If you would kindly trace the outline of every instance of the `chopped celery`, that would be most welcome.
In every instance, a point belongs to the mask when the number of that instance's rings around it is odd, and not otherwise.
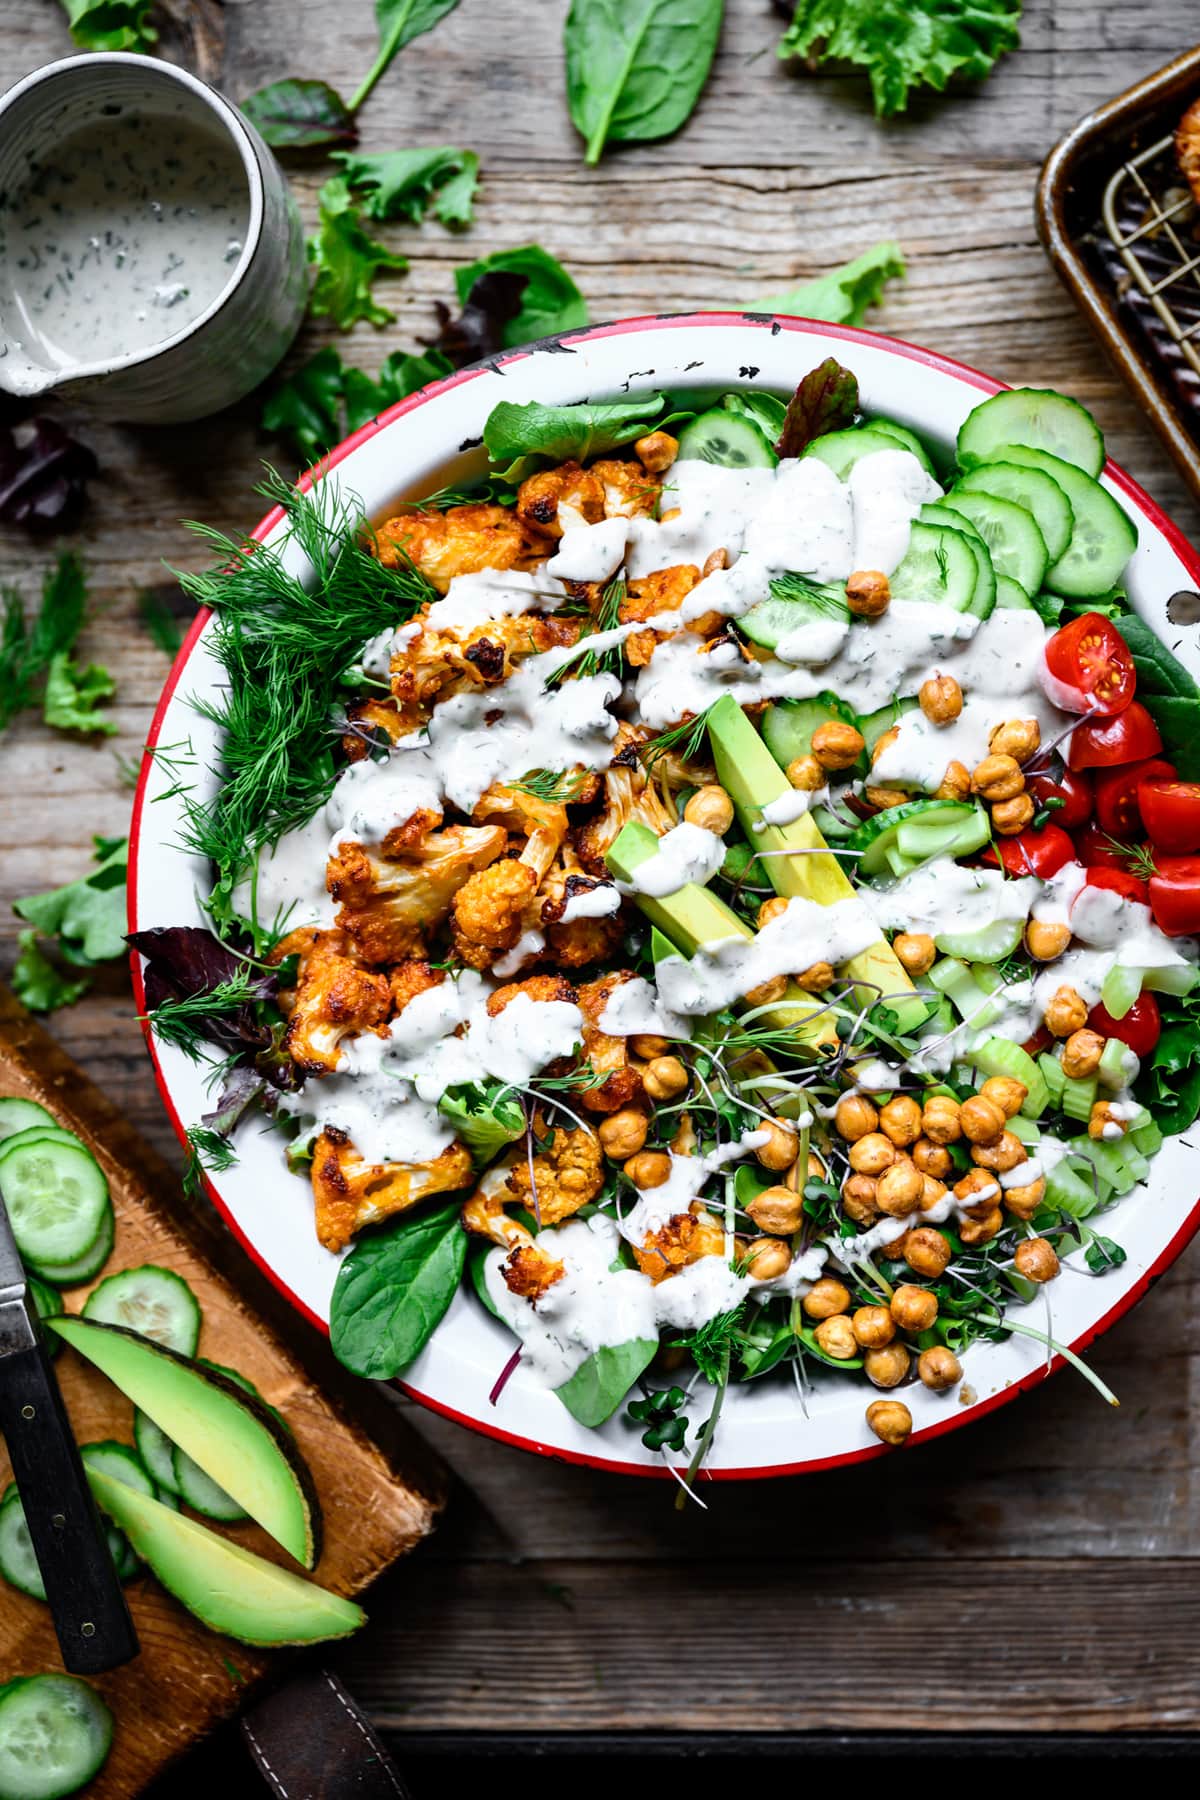
[[[1018,1081],[1027,1089],[1027,1097],[1020,1110],[1026,1118],[1035,1119],[1045,1110],[1050,1098],[1048,1086],[1037,1064],[1031,1056],[1017,1044],[999,1037],[991,1037],[973,1051],[971,1059],[985,1077],[1006,1076]]]
[[[1035,1119],[1018,1114],[1008,1119],[1006,1129],[1026,1145],[1034,1144],[1040,1140],[1040,1127]]]
[[[1196,968],[1190,964],[1172,964],[1161,967],[1142,970],[1143,986],[1154,991],[1166,993],[1178,997],[1191,992],[1196,980]]]
[[[1121,1148],[1126,1165],[1135,1183],[1146,1179],[1150,1171],[1150,1161],[1136,1146],[1128,1134],[1122,1141]]]
[[[1065,1078],[1061,1103],[1061,1109],[1067,1117],[1086,1123],[1090,1117],[1091,1109],[1096,1099],[1097,1087],[1096,1079],[1092,1077],[1087,1079]]]
[[[938,991],[947,996],[963,1020],[974,1019],[981,1014],[987,1005],[988,997],[977,983],[971,972],[963,962],[950,958],[944,958],[933,965],[925,977]]]
[[[1139,1152],[1151,1158],[1161,1149],[1163,1142],[1163,1134],[1155,1122],[1148,1118],[1146,1123],[1133,1125],[1128,1134]]]
[[[1112,1037],[1107,1040],[1096,1072],[1098,1083],[1109,1089],[1120,1089],[1135,1077],[1139,1066],[1137,1056],[1118,1038]]]
[[[1037,1064],[1047,1087],[1050,1105],[1058,1109],[1061,1105],[1065,1079],[1060,1061],[1054,1056],[1048,1053],[1042,1053],[1037,1058]]]
[[[1062,1160],[1047,1174],[1045,1198],[1048,1204],[1057,1208],[1078,1220],[1086,1218],[1102,1204],[1101,1197],[1092,1179],[1082,1173],[1069,1160]]]
[[[1143,970],[1118,963],[1113,965],[1105,975],[1101,991],[1101,1002],[1113,1019],[1121,1019],[1126,1015],[1141,992]]]
[[[982,848],[990,838],[990,827],[986,813],[977,808],[967,817],[948,824],[923,824],[916,820],[900,824],[897,832],[896,845],[904,855],[920,862],[939,855],[963,856]]]
[[[1073,1153],[1089,1161],[1102,1179],[1120,1196],[1129,1192],[1135,1184],[1135,1179],[1130,1171],[1119,1139],[1111,1141],[1087,1137],[1071,1140],[1070,1147]]]
[[[940,933],[935,936],[935,944],[943,953],[982,963],[995,963],[1016,950],[1022,939],[1023,929],[1021,922],[1001,920],[973,932],[959,933]]]

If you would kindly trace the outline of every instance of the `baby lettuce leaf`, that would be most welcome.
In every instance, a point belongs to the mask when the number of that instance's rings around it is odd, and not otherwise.
[[[598,163],[607,142],[649,141],[671,135],[689,118],[708,77],[722,24],[723,0],[573,0],[565,27],[567,100],[572,122],[586,142],[586,163]]]
[[[1135,1086],[1136,1097],[1150,1110],[1155,1122],[1165,1135],[1176,1135],[1191,1126],[1200,1112],[1200,1026],[1192,1019],[1181,1019],[1165,1025],[1150,1061],[1143,1066]]]
[[[319,232],[309,243],[309,256],[318,269],[310,300],[311,313],[330,316],[341,331],[349,330],[360,318],[380,327],[395,317],[372,297],[372,282],[379,271],[405,272],[409,266],[406,257],[392,252],[366,235],[361,210],[354,204],[347,181],[338,176],[325,183],[319,194]]]
[[[391,1379],[415,1359],[448,1309],[461,1280],[469,1241],[460,1219],[461,1202],[453,1201],[434,1210],[405,1215],[359,1239],[341,1264],[331,1302],[330,1329],[332,1347],[340,1362],[354,1373],[373,1379]]]
[[[521,312],[523,294],[528,284],[528,276],[495,269],[479,277],[475,282],[458,316],[440,301],[434,302],[441,322],[435,347],[457,368],[494,356],[503,349],[506,328]]]
[[[68,529],[76,523],[86,499],[86,484],[97,472],[96,456],[54,420],[37,417],[15,428],[0,427],[0,521],[25,527],[32,532]]]
[[[361,195],[363,208],[372,218],[383,221],[405,220],[416,225],[428,211],[447,227],[467,227],[473,222],[473,201],[478,179],[479,157],[473,152],[448,146],[417,148],[378,154],[334,153],[333,160],[341,164],[346,182],[356,195]]]
[[[125,955],[127,843],[124,839],[93,838],[96,867],[87,875],[53,890],[14,901],[14,912],[44,936],[56,939],[63,958],[76,967],[87,967]]]
[[[573,1417],[585,1427],[594,1428],[604,1423],[618,1408],[635,1382],[652,1360],[660,1347],[656,1338],[632,1339],[617,1346],[603,1346],[589,1356],[569,1379],[554,1391]]]
[[[478,1166],[483,1167],[492,1161],[510,1144],[525,1135],[526,1118],[522,1107],[512,1092],[497,1080],[484,1084],[476,1083],[464,1084],[443,1094],[438,1103],[438,1109],[470,1151]]]
[[[380,40],[377,58],[350,103],[350,110],[356,113],[397,53],[415,38],[431,30],[458,5],[458,0],[376,0],[376,16]]]
[[[748,303],[746,310],[769,312],[852,325],[862,325],[869,309],[879,303],[886,281],[904,277],[905,267],[899,245],[892,240],[875,245],[852,260],[793,290],[759,297]]]
[[[570,275],[555,257],[535,243],[493,254],[454,271],[458,301],[464,305],[474,298],[476,287],[482,277],[500,273],[526,278],[518,310],[503,323],[501,348],[513,348],[540,338],[584,327],[589,321],[586,302]]]
[[[62,0],[65,9],[72,38],[81,49],[95,51],[124,51],[147,52],[157,39],[157,33],[149,22],[152,0]]]
[[[663,408],[663,396],[653,394],[626,401],[547,406],[537,402],[522,403],[502,402],[493,408],[484,427],[483,440],[491,460],[506,480],[517,483],[545,462],[582,461],[607,452],[646,434]]]
[[[21,931],[18,936],[19,953],[10,975],[10,984],[18,999],[32,1011],[46,1013],[74,1003],[91,987],[90,979],[86,976],[70,979],[57,969],[40,949],[37,931],[32,927]]]
[[[344,364],[336,348],[329,346],[314,355],[272,393],[264,407],[261,422],[263,429],[287,439],[301,460],[309,464],[346,436],[403,398],[452,371],[452,362],[435,349],[420,355],[393,351],[382,364],[377,378]]]
[[[828,358],[802,379],[787,407],[784,424],[776,446],[777,454],[782,458],[797,457],[816,437],[851,426],[858,410],[858,386],[856,377],[833,358]]]
[[[94,663],[80,668],[69,652],[61,651],[53,657],[48,669],[43,697],[43,716],[45,723],[57,729],[111,735],[119,730],[116,722],[97,711],[99,704],[113,696],[116,690],[115,681],[106,669]]]
[[[319,79],[287,78],[251,93],[241,104],[241,109],[272,148],[279,151],[352,146],[358,141],[357,125],[345,101],[329,83]]]
[[[998,57],[1018,46],[1021,0],[800,0],[777,53],[784,59],[803,58],[816,63],[833,60],[855,64],[869,75],[876,116],[886,118],[906,109],[910,89],[921,84],[942,92],[952,77],[980,80],[989,75]]]

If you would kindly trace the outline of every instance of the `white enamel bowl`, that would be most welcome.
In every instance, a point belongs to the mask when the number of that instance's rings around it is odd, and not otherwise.
[[[741,386],[790,391],[808,369],[833,354],[857,373],[865,407],[891,415],[933,442],[949,447],[966,412],[1001,384],[927,351],[865,332],[760,316],[709,314],[632,320],[575,333],[458,374],[397,405],[343,444],[323,464],[318,478],[335,481],[377,518],[398,498],[418,496],[480,467],[478,444],[485,418],[498,400],[561,403],[709,384],[717,391]],[[513,1347],[513,1338],[462,1290],[425,1351],[406,1373],[403,1386],[415,1399],[471,1427],[511,1443],[581,1463],[634,1473],[668,1473],[620,1415],[596,1432],[580,1427],[555,1398],[517,1370],[494,1406],[488,1396]],[[883,1453],[863,1422],[871,1391],[859,1380],[828,1372],[802,1410],[791,1382],[768,1380],[731,1391],[708,1468],[718,1478],[751,1478],[828,1466]],[[1176,1138],[1154,1160],[1152,1179],[1106,1214],[1106,1227],[1129,1253],[1125,1266],[1099,1279],[1065,1271],[1052,1290],[1054,1336],[1079,1352],[1123,1313],[1180,1252],[1200,1223],[1196,1160]],[[323,1328],[338,1264],[315,1240],[308,1186],[285,1172],[278,1135],[244,1131],[237,1166],[208,1183],[210,1196],[248,1252],[304,1315]],[[130,929],[205,922],[196,899],[208,872],[177,849],[181,811],[168,766],[146,756],[133,819],[129,895]],[[1015,1336],[1002,1345],[977,1345],[965,1358],[965,1378],[977,1397],[969,1406],[913,1384],[903,1394],[914,1415],[914,1442],[959,1427],[1041,1380],[1049,1370],[1045,1350]],[[1143,492],[1111,463],[1104,478],[1137,523],[1140,544],[1129,568],[1129,593],[1138,611],[1173,642],[1164,607],[1174,591],[1200,586],[1200,560]],[[191,741],[200,771],[218,764],[218,738],[192,707],[219,679],[202,616],[179,654],[152,725],[149,747]],[[163,1099],[179,1134],[209,1105],[200,1071],[174,1048],[151,1044]],[[1200,673],[1200,650],[1186,643],[1178,653]],[[1029,1323],[1044,1328],[1044,1310],[1026,1308]],[[256,536],[269,537],[278,516],[263,521]]]

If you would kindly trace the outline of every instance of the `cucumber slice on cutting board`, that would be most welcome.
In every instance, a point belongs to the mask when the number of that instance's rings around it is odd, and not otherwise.
[[[186,1282],[175,1272],[152,1264],[121,1271],[105,1279],[90,1294],[83,1309],[83,1317],[130,1329],[188,1357],[195,1354],[201,1327],[201,1309]]]
[[[34,1125],[54,1126],[58,1123],[47,1110],[36,1103],[22,1098],[0,1096],[0,1142]]]
[[[90,1280],[100,1272],[112,1252],[115,1240],[115,1216],[110,1202],[106,1208],[99,1236],[84,1254],[73,1262],[53,1265],[40,1263],[31,1265],[42,1280],[54,1287],[63,1288],[79,1285]]]
[[[81,1678],[63,1674],[42,1674],[14,1679],[0,1695],[0,1796],[5,1800],[62,1800],[92,1781],[106,1763],[113,1737],[113,1715],[103,1699]]]
[[[1052,390],[1020,388],[1002,391],[974,408],[959,431],[957,447],[959,462],[964,469],[998,457],[1001,446],[1020,445],[1056,456],[1095,478],[1105,462],[1104,439],[1095,421],[1081,404]]]
[[[45,1266],[67,1265],[85,1255],[101,1236],[109,1203],[107,1181],[94,1159],[78,1141],[66,1143],[43,1137],[9,1151],[3,1159],[3,1192],[14,1235],[23,1258],[42,1271]]]

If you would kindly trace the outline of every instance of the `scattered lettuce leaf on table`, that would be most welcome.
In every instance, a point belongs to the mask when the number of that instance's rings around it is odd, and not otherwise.
[[[567,332],[589,324],[588,307],[577,285],[558,259],[539,245],[531,244],[492,254],[455,270],[455,282],[458,300],[464,307],[473,297],[477,285],[486,275],[505,274],[526,278],[518,310],[503,323],[501,348],[517,347],[543,337]]]
[[[31,623],[27,621],[20,595],[10,588],[0,592],[0,732],[5,728],[16,714],[33,703],[56,658],[71,652],[85,617],[87,594],[82,564],[72,552],[61,555],[54,566],[44,573],[41,600]]]
[[[73,41],[83,50],[148,52],[157,39],[157,32],[150,23],[151,0],[62,0]]]
[[[399,52],[417,37],[430,31],[459,4],[459,0],[376,0],[375,10],[380,42],[376,60],[349,104],[350,112],[357,112],[379,79]]]
[[[863,324],[869,309],[879,304],[887,281],[903,278],[906,272],[900,246],[890,240],[875,245],[850,261],[792,290],[757,297],[746,304],[745,310],[775,313],[856,326]]]
[[[395,315],[373,298],[372,283],[379,272],[403,273],[409,268],[408,259],[373,240],[365,230],[362,211],[355,203],[346,180],[336,176],[324,184],[319,194],[319,230],[309,242],[309,257],[318,270],[308,306],[311,314],[331,317],[340,330],[349,331],[361,318],[379,327],[392,321]]]
[[[978,81],[989,75],[999,57],[1019,45],[1020,0],[800,0],[777,51],[781,59],[804,58],[818,64],[830,60],[852,63],[869,75],[876,116],[886,119],[906,109],[911,88],[924,85],[942,92],[953,77]]]
[[[450,228],[463,228],[473,223],[473,202],[479,174],[478,154],[450,146],[415,148],[375,154],[335,152],[332,159],[341,165],[344,179],[371,218],[382,221],[404,220],[416,225],[428,213]]]
[[[241,109],[258,130],[265,142],[277,151],[296,151],[335,146],[344,149],[358,142],[357,124],[345,101],[331,85],[323,80],[307,78],[286,78],[253,92],[241,102]]]
[[[436,349],[420,354],[393,351],[384,361],[376,378],[344,363],[336,347],[329,346],[316,353],[273,391],[263,408],[261,428],[286,440],[304,463],[314,462],[326,451],[399,400],[451,372],[454,364]]]
[[[723,0],[572,0],[564,31],[567,97],[571,120],[586,143],[586,163],[598,163],[607,142],[641,142],[664,138],[679,129],[690,115],[708,78],[722,25]]]
[[[90,967],[125,955],[127,840],[93,837],[96,866],[88,874],[58,888],[13,902],[16,914],[45,937],[54,939],[64,960],[76,967]]]
[[[105,667],[93,664],[81,668],[68,651],[60,651],[52,659],[47,672],[43,700],[43,716],[45,723],[57,729],[114,736],[118,729],[116,722],[97,710],[102,702],[112,698],[116,690],[116,683]]]
[[[31,927],[21,931],[18,936],[18,955],[10,974],[10,984],[18,999],[31,1011],[46,1013],[76,1003],[91,986],[87,975],[72,979],[57,969],[40,948],[37,931]]]

